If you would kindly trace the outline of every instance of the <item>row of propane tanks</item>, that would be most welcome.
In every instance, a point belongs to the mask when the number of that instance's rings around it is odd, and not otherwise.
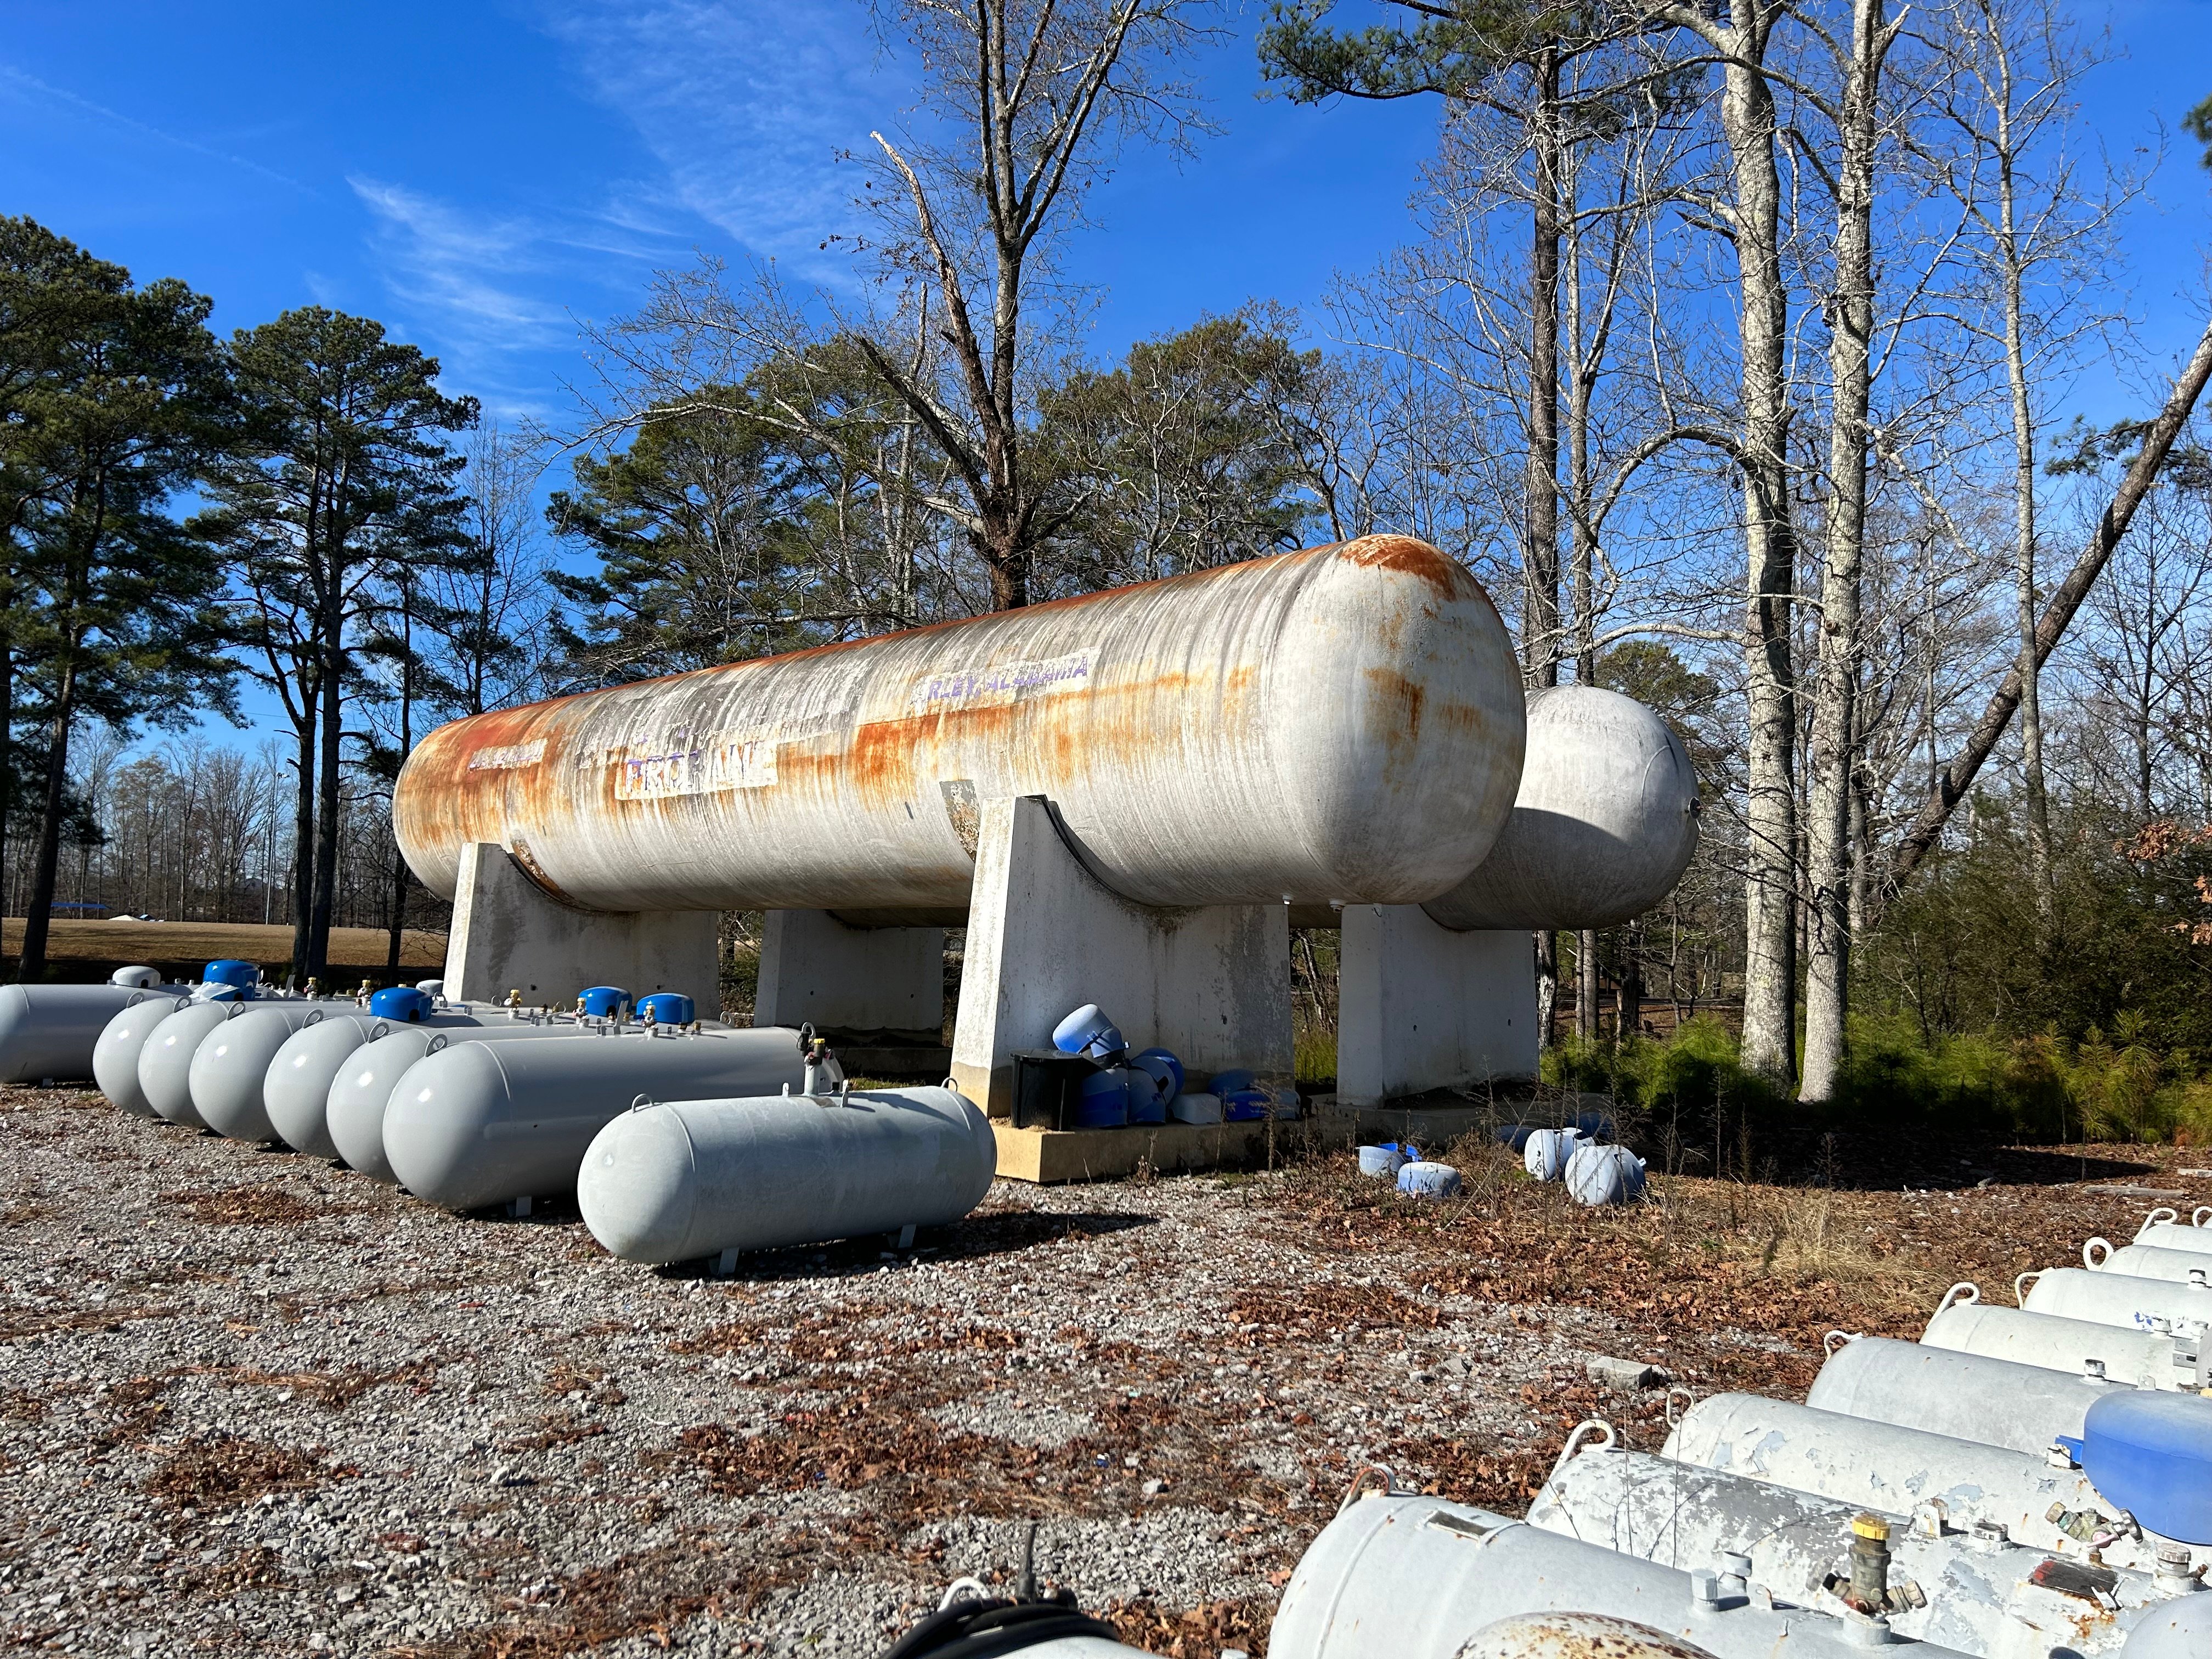
[[[1670,1436],[1657,1455],[1627,1449],[1603,1422],[1578,1427],[1523,1521],[1362,1481],[1291,1575],[1270,1634],[1269,1659],[1805,1659],[1892,1644],[1978,1659],[2204,1659],[2212,1655],[2212,1595],[2202,1592],[2212,1536],[2212,1415],[2202,1335],[2212,1321],[2212,1205],[2184,1223],[2172,1211],[2155,1211],[2124,1249],[2092,1240],[2082,1267],[2036,1275],[2016,1309],[1984,1304],[1970,1285],[1947,1294],[1918,1344],[1832,1333],[1826,1360],[1803,1406],[1741,1393],[1669,1402]],[[1009,1650],[1100,1659],[1130,1652],[1063,1605],[985,1601],[978,1586],[910,1638],[909,1659],[1003,1625]]]
[[[457,1212],[505,1204],[526,1212],[532,1199],[575,1191],[587,1226],[614,1255],[651,1264],[732,1257],[736,1252],[909,1230],[956,1221],[983,1198],[996,1170],[995,1139],[981,1111],[949,1087],[854,1091],[826,1044],[805,1029],[736,1029],[695,1018],[690,999],[663,993],[635,1003],[619,988],[592,987],[566,1012],[445,1002],[438,981],[342,1000],[271,994],[217,963],[199,987],[160,986],[148,969],[125,969],[110,986],[0,987],[0,1079],[16,1081],[91,1078],[117,1108],[252,1143],[283,1142]]]

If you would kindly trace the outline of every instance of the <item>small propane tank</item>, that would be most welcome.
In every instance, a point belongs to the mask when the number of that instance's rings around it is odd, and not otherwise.
[[[1583,1140],[1567,1160],[1563,1178],[1571,1197],[1583,1206],[1595,1206],[1629,1202],[1642,1196],[1645,1184],[1645,1164],[1625,1147]]]
[[[2212,1255],[2212,1205],[2196,1206],[2187,1223],[2181,1222],[2178,1211],[2171,1206],[2160,1206],[2151,1211],[2132,1241],[2135,1244]]]
[[[1528,1133],[1522,1149],[1524,1168],[1530,1176],[1541,1183],[1560,1180],[1575,1150],[1583,1144],[1577,1131],[1560,1128],[1540,1128]]]
[[[120,967],[109,975],[108,983],[114,986],[151,990],[161,983],[161,975],[153,967],[143,965]]]
[[[2116,1249],[2101,1237],[2092,1237],[2083,1247],[2083,1262],[2089,1270],[2137,1277],[2212,1286],[2212,1256],[2197,1250],[2166,1248],[2135,1243]]]

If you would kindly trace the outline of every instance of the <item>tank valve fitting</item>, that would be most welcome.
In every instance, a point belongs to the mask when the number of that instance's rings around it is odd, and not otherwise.
[[[2122,1523],[2105,1516],[2093,1509],[2069,1510],[2061,1503],[2053,1503],[2044,1518],[2066,1536],[2086,1544],[2100,1545],[2112,1540],[2122,1534]]]
[[[521,994],[519,988],[511,988],[507,994],[504,1006],[511,1010],[519,1010],[521,1006]]]
[[[1727,1552],[1722,1555],[1719,1565],[1722,1593],[1731,1597],[1747,1597],[1751,1588],[1750,1580],[1754,1565],[1748,1554],[1738,1552]]]
[[[1690,1590],[1692,1612],[1715,1612],[1720,1608],[1722,1599],[1722,1586],[1719,1575],[1710,1569],[1699,1568],[1690,1572]]]
[[[2203,1590],[2204,1567],[2192,1566],[2189,1548],[2179,1544],[2165,1544],[2157,1550],[2154,1587],[2160,1594],[2169,1595],[2195,1593]]]

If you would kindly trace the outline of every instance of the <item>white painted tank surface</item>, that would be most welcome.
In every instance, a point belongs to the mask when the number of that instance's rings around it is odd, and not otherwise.
[[[2202,1593],[2177,1596],[2139,1618],[2126,1649],[2126,1659],[2203,1659],[2212,1651],[2212,1594]]]
[[[2202,1346],[2195,1335],[2130,1328],[2009,1308],[1980,1301],[1975,1285],[1954,1285],[1930,1320],[1920,1342],[1926,1346],[1984,1356],[2076,1375],[2100,1370],[2115,1381],[2140,1388],[2168,1389],[2201,1387]]]
[[[2100,1547],[2106,1566],[2154,1573],[2160,1539],[2127,1530],[2122,1507],[2102,1498],[2080,1469],[2039,1455],[1835,1413],[1747,1394],[1723,1394],[1698,1401],[1684,1412],[1662,1449],[1662,1456],[1694,1466],[1722,1470],[1890,1514],[1910,1514],[1939,1504],[1949,1526],[1970,1532],[1984,1522],[2026,1547],[2084,1560],[2089,1543],[2075,1534],[2110,1534]]]
[[[302,1000],[248,1003],[204,1038],[189,1061],[188,1081],[193,1108],[207,1127],[228,1138],[254,1144],[280,1139],[265,1109],[262,1081],[275,1054],[309,1019],[325,1012],[325,1005]]]
[[[1859,1651],[1844,1620],[1816,1612],[1759,1607],[1706,1571],[1694,1575],[1553,1534],[1497,1515],[1423,1496],[1368,1496],[1349,1504],[1310,1546],[1286,1587],[1269,1636],[1269,1659],[1456,1659],[1469,1638],[1503,1618],[1550,1612],[1592,1613],[1633,1621],[1723,1659],[1778,1659],[1796,1654],[1832,1659]],[[1955,1650],[1921,1644],[1914,1650],[1934,1659]]]
[[[551,892],[596,909],[829,908],[852,918],[912,920],[963,911],[972,886],[978,802],[1017,795],[1048,797],[1074,852],[1115,893],[1144,904],[1418,902],[1446,892],[1481,861],[1512,808],[1527,724],[1513,645],[1489,599],[1468,572],[1421,541],[1383,535],[962,621],[611,688],[450,723],[414,749],[395,787],[393,828],[411,867],[434,892],[453,894],[464,843],[498,843]]]
[[[79,1080],[94,1077],[93,1057],[103,1030],[119,1012],[155,997],[171,1001],[185,988],[115,984],[60,985],[10,983],[0,987],[0,1082],[35,1084],[44,1079]]]
[[[234,1014],[255,1005],[244,1001],[204,1001],[186,1000],[185,1005],[160,1022],[145,1040],[137,1060],[137,1078],[140,1092],[155,1115],[195,1128],[209,1127],[191,1100],[190,1063],[201,1041]]]
[[[342,1012],[317,1011],[299,1030],[294,1031],[267,1064],[262,1080],[263,1107],[277,1137],[301,1152],[326,1158],[340,1156],[329,1133],[326,1113],[329,1092],[348,1059],[367,1042],[410,1024],[355,1010]],[[477,1017],[465,1012],[443,1012],[415,1024],[415,1029],[445,1029],[477,1026]]]
[[[2060,1435],[2079,1437],[2089,1405],[2106,1392],[2132,1386],[2082,1373],[2067,1373],[2002,1359],[1887,1339],[1864,1337],[1844,1342],[1832,1353],[1808,1393],[1805,1404],[1813,1408],[2039,1455]]]
[[[1709,1568],[1737,1575],[1790,1603],[1842,1614],[1854,1520],[1863,1507],[1727,1473],[1688,1466],[1648,1454],[1606,1447],[1565,1458],[1528,1510],[1534,1527],[1685,1571]],[[1917,1518],[1887,1514],[1889,1602],[1885,1613],[1893,1633],[1996,1659],[2048,1659],[2056,1649],[2086,1656],[2120,1651],[2134,1612],[2165,1597],[2150,1574],[2094,1574],[2085,1587],[2078,1572],[2052,1574],[2045,1553],[1951,1527],[1932,1510]]]
[[[2135,1244],[2115,1248],[2101,1238],[2092,1238],[2084,1244],[2083,1259],[2085,1266],[2093,1271],[2148,1279],[2201,1285],[2212,1284],[2212,1257],[2200,1251]]]
[[[2212,1205],[2197,1206],[2188,1221],[2183,1222],[2175,1209],[2163,1206],[2151,1212],[2130,1243],[2137,1244],[2212,1255],[2212,1225],[2204,1224],[2212,1218]]]
[[[996,1142],[988,1119],[952,1089],[929,1087],[808,1096],[685,1101],[626,1111],[607,1124],[590,1144],[577,1176],[577,1197],[586,1224],[602,1245],[618,1258],[659,1264],[751,1249],[804,1244],[955,1221],[968,1214],[988,1193],[996,1168]]]
[[[2190,1282],[2151,1279],[2111,1272],[2065,1267],[2020,1276],[2014,1285],[2020,1306],[2028,1310],[2142,1330],[2202,1329],[2212,1324],[2212,1289]]]
[[[145,1044],[154,1030],[180,1007],[189,1006],[189,996],[180,992],[131,1004],[110,1018],[95,1042],[92,1058],[93,1077],[99,1089],[113,1105],[137,1116],[152,1118],[158,1115],[146,1098],[138,1081],[138,1061]]]
[[[1486,859],[1452,890],[1424,906],[1436,921],[1455,929],[1614,927],[1650,909],[1672,890],[1695,854],[1698,834],[1697,778],[1685,746],[1656,713],[1632,698],[1594,686],[1538,690],[1528,696],[1527,758],[1512,813]]]
[[[796,1030],[773,1028],[579,1036],[542,1042],[456,1042],[419,1060],[398,1080],[385,1113],[385,1156],[399,1182],[424,1200],[461,1212],[519,1198],[560,1194],[574,1188],[584,1153],[599,1131],[640,1097],[731,1098],[778,1093],[803,1085],[803,1060]]]
[[[566,1018],[471,1028],[440,1027],[425,1024],[395,1024],[349,1053],[330,1086],[325,1099],[325,1126],[335,1154],[357,1172],[388,1184],[398,1184],[386,1152],[383,1135],[385,1115],[395,1085],[411,1066],[427,1054],[455,1042],[532,1041],[574,1037],[580,1033],[575,1022]]]

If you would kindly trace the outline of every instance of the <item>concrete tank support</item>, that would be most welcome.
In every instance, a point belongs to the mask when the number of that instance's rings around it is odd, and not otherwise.
[[[944,929],[917,927],[866,927],[850,926],[824,910],[771,910],[767,913],[754,1017],[755,1024],[868,1031],[892,1031],[939,1043],[944,1012]]]
[[[1063,838],[1042,796],[984,800],[953,1049],[953,1076],[959,1091],[997,1118],[1011,1115],[1013,1050],[1050,1048],[1052,1030],[1071,1009],[1094,1001],[1110,1014],[1133,1048],[1158,1045],[1176,1053],[1194,1080],[1231,1067],[1246,1067],[1285,1085],[1293,1070],[1287,915],[1282,904],[1155,909],[1121,898],[1090,874]]]
[[[661,989],[687,994],[708,1018],[720,1012],[715,911],[603,913],[564,905],[550,898],[503,848],[493,843],[471,842],[462,848],[445,974],[446,995],[453,1001],[501,1002],[510,989],[520,989],[527,1006],[566,1006],[586,985],[618,985],[640,997]]]
[[[1370,1106],[1437,1089],[1534,1078],[1538,1067],[1538,1025],[1532,941],[1525,930],[1455,932],[1440,925],[1418,906],[1346,906],[1341,919],[1337,1093],[1342,1106]]]

